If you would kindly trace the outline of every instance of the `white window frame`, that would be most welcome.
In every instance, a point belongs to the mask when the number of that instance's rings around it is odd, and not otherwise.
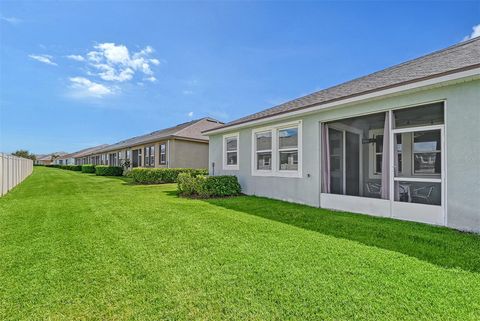
[[[251,175],[254,176],[288,177],[298,178],[302,178],[303,156],[302,158],[303,152],[302,151],[303,145],[302,124],[301,120],[291,122],[278,124],[266,127],[256,128],[252,130],[252,136],[251,167]],[[256,134],[266,132],[271,132],[272,136],[272,147],[271,151],[272,155],[271,162],[271,170],[257,170]],[[288,151],[291,150],[298,150],[298,170],[279,170],[279,155],[280,151]],[[293,128],[297,128],[298,132],[298,143],[297,148],[279,149],[279,131],[285,129],[290,129]]]
[[[369,146],[369,178],[372,179],[381,179],[381,173],[379,173],[375,171],[376,161],[376,157],[378,154],[382,154],[384,152],[377,153],[375,144],[370,143]],[[378,129],[370,129],[369,132],[369,138],[371,137],[375,137],[379,135],[384,135],[384,131],[383,127]],[[402,138],[402,152],[400,153],[402,156],[402,165],[400,169],[399,167],[399,173],[403,173],[403,166],[405,157],[403,147],[404,146],[403,137]],[[396,145],[396,140],[395,142],[395,147]]]
[[[252,132],[253,138],[252,142],[253,150],[253,161],[252,168],[255,172],[259,173],[263,173],[267,174],[271,173],[274,168],[274,160],[273,162],[274,156],[274,135],[272,129],[268,129],[266,130],[256,130]],[[257,150],[257,142],[256,135],[259,134],[263,134],[265,133],[270,133],[271,145],[270,149],[262,150]],[[271,153],[271,157],[270,164],[271,169],[257,169],[258,155],[258,153],[266,153],[264,152],[269,152]]]
[[[223,148],[222,152],[223,162],[223,170],[239,170],[240,154],[240,147],[239,134],[237,131],[236,133],[232,133],[224,135],[223,136],[223,143],[222,141]],[[229,138],[236,138],[237,140],[237,147],[236,151],[237,155],[237,164],[235,165],[231,165],[227,164],[227,149],[226,140]],[[231,152],[235,152],[233,151],[228,151]]]
[[[416,152],[415,149],[415,142],[414,140],[415,136],[415,132],[412,132],[411,139],[411,176],[414,177],[432,177],[436,178],[441,177],[441,172],[440,174],[436,173],[416,173],[415,170],[415,154],[419,154],[426,153],[424,152]],[[440,150],[436,150],[431,152],[426,152],[427,153],[436,153],[436,154],[440,153],[441,162],[443,160],[442,155],[444,151],[441,148]],[[428,130],[426,131],[432,131],[439,130],[440,132],[440,136],[442,136],[442,132],[443,128]]]
[[[167,165],[167,144],[164,142],[159,144],[159,165]],[[162,160],[162,155],[164,158],[163,162]],[[162,150],[162,145],[163,147],[163,153]]]

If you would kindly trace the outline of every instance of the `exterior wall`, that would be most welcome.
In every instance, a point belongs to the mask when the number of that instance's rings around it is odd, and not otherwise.
[[[176,140],[170,140],[170,149],[171,147],[170,161],[171,167],[180,168],[208,168],[208,143],[196,142],[191,141],[187,141],[175,139]]]
[[[168,164],[168,153],[169,155],[168,141],[162,140],[164,141],[160,141],[141,145],[137,145],[130,148],[128,149],[132,151],[137,149],[141,149],[142,151],[142,166],[140,167],[145,167],[145,149],[146,147],[154,145],[155,147],[155,162],[154,166],[147,167],[150,168],[165,168],[169,167]],[[167,163],[163,165],[160,165],[159,160],[160,162],[160,145],[162,144],[165,143],[166,145],[166,153]],[[133,153],[131,151],[130,157],[133,157]],[[132,164],[132,158],[130,161],[131,161]]]
[[[60,158],[62,159],[57,159],[53,162],[54,164],[65,165],[74,165],[75,161],[75,159],[73,158]]]
[[[47,160],[41,159],[43,160],[37,160],[36,159],[35,164],[44,165],[48,165],[52,164],[52,161],[51,160]]]
[[[222,170],[223,133],[210,136],[210,147],[209,152],[210,162],[209,169],[212,175],[237,175],[246,194],[258,195],[316,206],[320,206],[320,122],[384,111],[394,108],[406,107],[446,99],[445,125],[446,135],[446,200],[447,210],[446,225],[458,229],[480,232],[480,179],[480,90],[480,79],[458,84],[405,94],[318,112],[312,114],[264,124],[249,128],[238,130],[233,129],[230,133],[239,132],[239,170]],[[302,119],[302,160],[303,164],[302,177],[295,178],[251,176],[252,166],[252,128],[283,123]],[[211,163],[215,163],[214,172]]]
[[[138,149],[142,149],[142,167],[145,167],[145,152],[144,148],[154,145],[155,147],[155,168],[180,168],[178,167],[187,168],[208,168],[208,143],[190,141],[174,139],[163,141],[134,146],[130,148],[131,150]],[[167,162],[164,166],[159,164],[160,156],[160,144],[164,143],[166,144],[166,158]]]

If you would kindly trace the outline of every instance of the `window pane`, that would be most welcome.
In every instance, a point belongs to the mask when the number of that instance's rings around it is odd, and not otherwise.
[[[257,169],[260,170],[271,170],[271,160],[272,156],[271,152],[261,152],[257,153]]]
[[[330,155],[333,156],[338,156],[342,154],[343,148],[343,139],[342,132],[329,128],[329,135]]]
[[[297,148],[298,144],[298,128],[290,128],[292,129],[287,129],[279,130],[279,147],[280,149],[293,148]]]
[[[414,170],[415,174],[441,174],[441,152],[435,152],[431,153],[414,153]]]
[[[441,150],[441,137],[440,130],[434,130],[430,131],[423,131],[414,133],[414,152],[431,152]]]
[[[376,160],[375,167],[376,165],[375,172],[377,173],[381,173],[382,171],[382,156],[383,155],[379,154],[377,155],[376,156]]]
[[[237,165],[237,152],[227,152],[227,165]]]
[[[279,165],[279,169],[282,170],[298,170],[298,151],[291,151],[287,152],[280,152],[279,155],[279,160],[280,158]]]
[[[410,127],[431,125],[440,124],[444,124],[444,110],[443,103],[437,103],[433,104],[409,108],[397,110],[394,111],[395,128],[403,128]]]
[[[237,138],[235,137],[231,137],[226,139],[226,145],[227,151],[236,151],[237,149]]]
[[[395,201],[416,203],[434,205],[441,205],[441,183],[419,182],[410,182],[400,181],[395,183]]]
[[[263,133],[257,133],[256,136],[256,147],[258,151],[265,150],[271,150],[272,148],[272,136],[271,132],[267,132]]]
[[[383,135],[378,135],[376,136],[375,137],[375,149],[376,153],[382,153],[383,149]]]
[[[341,164],[341,160],[340,156],[332,156],[330,159],[330,163],[331,171],[341,171],[342,169]]]

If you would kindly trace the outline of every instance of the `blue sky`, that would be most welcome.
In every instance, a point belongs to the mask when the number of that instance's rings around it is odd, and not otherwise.
[[[37,153],[60,151],[71,152],[94,145],[109,143],[205,116],[229,121],[298,97],[457,43],[474,33],[473,28],[480,24],[480,2],[187,2],[47,2],[13,2],[0,2],[0,151],[9,152],[22,148]]]

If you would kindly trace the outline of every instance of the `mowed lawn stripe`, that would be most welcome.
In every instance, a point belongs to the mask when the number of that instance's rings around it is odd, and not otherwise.
[[[467,251],[480,245],[478,236],[417,224],[332,212],[260,198],[244,196],[237,198],[206,201],[177,198],[174,184],[145,186],[131,185],[127,179],[102,177],[57,169],[35,168],[34,174],[0,201],[0,316],[1,320],[16,319],[160,320],[291,319],[356,319],[411,320],[452,319],[473,320],[480,315],[480,275],[475,257],[470,259],[455,254],[464,243]],[[389,237],[396,242],[395,229],[402,233],[410,229],[416,233],[439,235],[452,240],[452,255],[458,262],[424,259],[416,252],[409,255],[406,245],[400,253],[385,245]],[[355,233],[355,224],[368,224],[375,235],[375,227],[390,226],[378,246],[363,240],[363,236],[341,237],[322,231],[316,217],[338,218],[338,229],[350,228]],[[257,215],[263,205],[265,212],[286,213],[280,218]],[[432,244],[441,251],[445,244]],[[296,219],[288,220],[288,215],[293,215]]]

